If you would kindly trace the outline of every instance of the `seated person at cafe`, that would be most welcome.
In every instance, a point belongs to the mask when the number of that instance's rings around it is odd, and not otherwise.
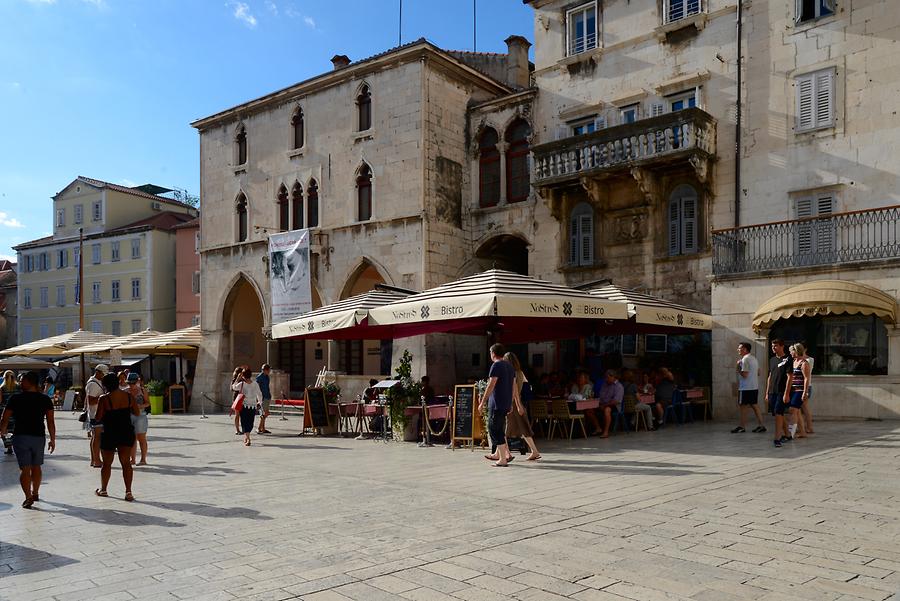
[[[668,368],[660,368],[659,373],[659,378],[655,390],[655,399],[654,410],[657,416],[657,423],[653,425],[657,427],[662,425],[665,408],[671,404],[676,387],[673,374]]]
[[[603,438],[607,438],[612,421],[612,409],[615,407],[621,407],[624,395],[624,388],[621,382],[619,382],[616,372],[612,370],[607,370],[605,377],[605,384],[598,399],[600,403],[599,410],[603,412],[604,418],[603,432],[599,435]]]
[[[549,377],[549,385],[548,392],[551,397],[562,397],[567,396],[568,392],[564,376],[557,372],[552,372]]]
[[[653,383],[653,375],[650,371],[646,371],[641,374],[641,383],[639,389],[639,393],[642,394],[653,395],[655,392],[655,387]]]
[[[377,398],[378,391],[375,387],[379,380],[373,379],[369,379],[369,386],[364,390],[363,397],[363,401],[368,403],[376,400]]]
[[[643,402],[638,399],[639,389],[637,385],[634,381],[634,372],[627,370],[623,372],[621,380],[624,388],[624,398],[634,400],[634,414],[643,413],[647,428],[653,430],[653,418],[651,406]],[[623,402],[623,413],[627,403]]]
[[[571,385],[570,394],[570,400],[580,400],[594,398],[594,385],[589,379],[587,372],[579,371],[577,374],[575,383]]]

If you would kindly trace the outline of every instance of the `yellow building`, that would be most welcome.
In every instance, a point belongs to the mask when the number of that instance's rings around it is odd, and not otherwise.
[[[153,186],[130,188],[79,176],[53,198],[54,234],[15,246],[20,266],[18,296],[19,311],[18,340],[20,344],[74,330],[79,327],[78,285],[79,229],[83,230],[84,329],[120,336],[149,328],[167,332],[175,328],[175,226],[195,218],[199,213],[194,207],[158,194],[171,191]]]

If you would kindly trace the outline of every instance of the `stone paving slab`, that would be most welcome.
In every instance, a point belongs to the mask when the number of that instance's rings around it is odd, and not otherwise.
[[[520,457],[506,470],[491,469],[479,452],[351,439],[296,436],[297,423],[270,419],[271,436],[256,436],[250,449],[240,444],[225,416],[152,416],[150,434],[150,465],[135,470],[135,503],[124,502],[120,471],[114,469],[109,499],[94,496],[100,473],[88,466],[87,442],[72,414],[59,415],[58,453],[47,458],[42,498],[34,510],[23,510],[14,457],[0,457],[0,601],[152,600],[157,601],[418,600],[527,601],[573,599],[584,601],[888,600],[900,594],[900,423],[818,421],[816,436],[775,449],[766,434],[730,435],[728,424],[700,423],[604,439],[539,442],[545,459],[531,464]]]

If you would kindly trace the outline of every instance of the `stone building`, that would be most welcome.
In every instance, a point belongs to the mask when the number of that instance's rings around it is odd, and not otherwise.
[[[731,201],[713,216],[712,310],[718,324],[713,343],[715,394],[720,399],[734,395],[733,352],[739,340],[754,341],[761,366],[766,364],[768,340],[773,337],[805,342],[815,360],[812,402],[815,413],[826,416],[888,418],[900,417],[900,336],[895,325],[897,296],[900,289],[900,246],[897,233],[900,220],[900,167],[894,157],[900,141],[900,125],[896,97],[900,76],[896,55],[900,16],[896,3],[880,0],[863,2],[799,1],[749,2],[744,16],[746,36],[745,89],[741,192],[737,221]]]
[[[17,326],[18,322],[17,299],[17,284],[16,263],[6,260],[0,260],[0,348],[4,349],[17,345]]]
[[[351,373],[386,373],[386,355],[379,341],[324,342],[270,341],[271,311],[266,263],[268,233],[306,228],[311,230],[311,273],[313,308],[369,290],[378,282],[419,290],[454,279],[473,255],[475,241],[464,227],[471,194],[465,184],[470,156],[466,129],[468,107],[516,92],[530,82],[526,40],[512,37],[507,55],[443,51],[423,39],[357,62],[335,55],[332,71],[194,122],[200,134],[202,216],[201,221],[201,321],[206,343],[199,356],[195,387],[221,396],[234,364],[257,366],[265,361],[290,372],[292,390],[301,390],[331,355],[332,367]],[[449,339],[436,336],[395,342],[393,352],[410,346],[421,374],[453,352]],[[440,369],[433,380],[439,386],[455,382],[453,370]]]

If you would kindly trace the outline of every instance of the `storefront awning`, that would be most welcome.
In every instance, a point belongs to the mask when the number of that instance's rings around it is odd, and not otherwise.
[[[875,315],[892,324],[896,323],[897,303],[893,296],[870,286],[849,281],[837,280],[818,280],[791,287],[777,294],[762,304],[753,316],[752,321],[753,329],[757,331],[771,326],[775,321],[792,317],[845,314]]]

